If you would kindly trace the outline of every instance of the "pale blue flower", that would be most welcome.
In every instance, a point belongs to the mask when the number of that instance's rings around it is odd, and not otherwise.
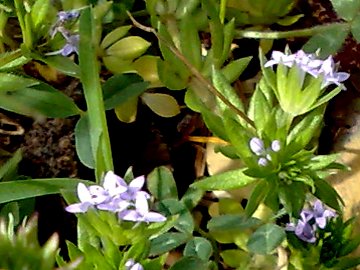
[[[139,263],[135,262],[135,260],[131,259],[129,259],[125,264],[126,270],[144,270],[143,266]]]
[[[325,60],[324,60],[319,71],[320,74],[323,74],[324,78],[324,81],[322,87],[325,87],[332,84],[336,84],[338,86],[342,86],[343,89],[347,89],[340,83],[348,79],[351,76],[347,73],[345,72],[337,72],[338,66],[334,62],[333,58],[330,56]]]
[[[335,211],[329,209],[325,209],[324,206],[320,200],[316,200],[313,205],[313,211],[312,213],[315,220],[315,222],[320,229],[324,229],[326,227],[326,223],[328,218],[336,217],[336,215]]]
[[[271,160],[271,157],[270,159],[262,157],[258,159],[258,165],[264,167],[268,165],[268,160],[272,161]]]
[[[145,177],[143,176],[139,176],[131,181],[128,186],[123,180],[123,186],[125,189],[125,190],[122,194],[121,192],[120,198],[124,200],[129,200],[134,201],[139,197],[137,196],[142,196],[147,199],[151,198],[150,197],[150,195],[148,193],[141,190],[142,189],[145,182]]]
[[[265,152],[264,142],[259,138],[255,137],[254,137],[250,140],[249,145],[252,152],[259,156],[264,154]]]
[[[250,149],[255,155],[259,156],[258,163],[258,165],[263,167],[267,166],[272,159],[270,153],[272,152],[276,152],[280,151],[281,147],[280,142],[279,140],[273,140],[271,143],[271,147],[269,148],[265,148],[264,143],[260,138],[254,137],[250,140],[249,145]]]
[[[79,11],[73,10],[69,10],[71,11],[61,11],[57,13],[57,19],[55,23],[53,25],[50,30],[50,35],[52,39],[58,32],[62,32],[62,29],[64,29],[64,26],[67,22],[72,21],[78,18],[79,18],[80,14]]]
[[[337,72],[338,66],[334,62],[334,61],[331,55],[325,60],[317,59],[315,54],[308,54],[301,50],[300,50],[294,54],[287,55],[279,51],[272,51],[271,59],[264,64],[264,67],[268,67],[279,64],[282,64],[290,68],[296,65],[305,73],[300,75],[303,76],[306,72],[316,78],[322,75],[324,80],[321,87],[323,88],[332,84],[335,84],[342,87],[342,89],[347,89],[341,83],[349,78],[349,74],[345,72]]]
[[[292,223],[287,224],[286,230],[290,231],[294,231],[297,237],[302,240],[306,242],[313,243],[316,241],[316,233],[317,229],[324,229],[326,226],[328,218],[336,217],[336,213],[333,210],[325,209],[324,206],[320,200],[316,200],[309,209],[303,209],[300,214],[300,218],[296,224]]]
[[[140,222],[162,222],[166,221],[166,217],[156,212],[149,211],[148,201],[147,201],[146,197],[145,197],[140,194],[139,194],[136,199],[135,204],[135,209],[130,209],[119,212],[118,215],[119,219],[127,221]]]
[[[79,45],[80,37],[78,34],[74,34],[74,35],[69,34],[69,35],[64,36],[66,42],[64,46],[60,49],[56,51],[52,52],[46,53],[46,55],[58,55],[60,54],[64,56],[68,56],[73,53],[79,54],[78,47],[79,49]]]
[[[276,152],[280,151],[281,147],[280,142],[279,140],[273,140],[271,143],[271,150],[275,152]]]
[[[57,17],[58,17],[57,23],[63,23],[67,21],[72,20],[79,18],[80,15],[79,11],[75,10],[70,10],[68,11],[60,11],[57,13]]]
[[[111,198],[108,193],[103,187],[95,185],[90,186],[89,188],[84,185],[83,183],[79,183],[77,187],[77,194],[80,201],[80,203],[78,203],[72,204],[66,207],[65,210],[71,213],[83,213],[87,211],[90,207],[94,207],[101,204],[105,203],[111,200]]]
[[[295,226],[293,223],[288,224],[286,228],[286,230],[290,231],[294,231],[296,236],[300,239],[306,242],[310,243],[314,243],[316,240],[316,236],[315,234],[317,229],[315,224],[311,224],[310,222],[312,218],[313,218],[312,213],[306,211],[302,211],[300,215],[300,218]]]

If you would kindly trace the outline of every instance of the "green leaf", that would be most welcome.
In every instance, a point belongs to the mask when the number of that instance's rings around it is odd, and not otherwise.
[[[127,123],[131,123],[135,121],[136,120],[138,103],[138,97],[135,97],[131,98],[125,102],[118,105],[114,108],[115,113],[118,119],[123,122]]]
[[[102,86],[103,90],[104,102],[105,109],[108,110],[115,108],[117,106],[127,102],[128,101],[133,98],[136,98],[146,91],[147,87],[149,84],[148,82],[144,82],[140,76],[136,74],[116,74],[108,79]]]
[[[223,259],[226,264],[227,265],[234,268],[241,269],[246,269],[244,268],[236,268],[241,266],[245,267],[250,263],[251,259],[250,254],[242,250],[236,249],[229,249],[221,252],[220,255]]]
[[[205,190],[227,190],[240,188],[250,184],[257,180],[257,179],[248,176],[244,174],[244,169],[237,169],[239,170],[234,170],[208,177],[192,184],[191,187],[200,189]]]
[[[350,21],[359,13],[360,9],[360,2],[357,0],[331,0],[332,5],[334,8],[337,14],[342,18],[347,21]]]
[[[176,184],[172,173],[168,168],[164,166],[162,166],[155,168],[147,177],[147,186],[152,195],[157,199],[161,201],[162,200],[171,198],[178,199],[178,196]]]
[[[0,73],[0,92],[9,91],[14,91],[33,86],[40,84],[40,82],[34,79],[27,78],[23,76],[19,76],[14,74],[8,73]]]
[[[157,64],[160,59],[160,56],[144,55],[135,60],[132,64],[132,66],[141,77],[146,81],[150,83],[149,88],[163,87],[164,86],[161,82],[159,78],[157,67]]]
[[[185,243],[189,240],[189,234],[185,233],[171,232],[167,232],[151,240],[150,256],[154,256],[162,254],[174,249],[179,246]]]
[[[44,22],[47,17],[49,8],[50,6],[50,0],[37,0],[34,4],[31,9],[31,14],[33,26],[35,33],[40,30],[40,26],[45,25]]]
[[[146,50],[150,47],[151,43],[142,38],[138,36],[130,36],[119,40],[112,45],[106,50],[106,54],[112,56],[116,56],[121,58],[125,60],[128,59],[134,59],[139,57],[146,52]]]
[[[102,49],[106,49],[117,41],[125,36],[131,28],[133,26],[129,25],[124,25],[126,26],[121,26],[116,28],[106,35],[102,41],[100,45],[100,46]]]
[[[268,103],[265,96],[261,90],[260,87],[256,87],[256,89],[251,98],[248,111],[248,115],[254,122],[259,134],[266,132],[265,128],[268,122],[269,117],[271,117],[271,109],[272,109]]]
[[[328,183],[325,180],[321,179],[316,179],[314,184],[315,184],[316,191],[315,191],[314,195],[327,205],[339,212],[343,211],[342,210],[339,204],[340,201],[344,206],[344,203],[342,199],[335,189]]]
[[[141,95],[141,97],[142,101],[154,112],[158,115],[162,117],[172,117],[178,115],[180,112],[180,108],[175,98],[171,96],[166,94],[156,93],[145,93]]]
[[[258,254],[266,255],[273,251],[277,247],[282,243],[286,236],[284,229],[277,225],[273,224],[265,224],[257,229],[250,237],[247,244],[249,251]]]
[[[242,111],[244,110],[244,107],[242,102],[240,98],[236,92],[231,86],[229,82],[222,73],[214,68],[213,67],[212,73],[212,77],[213,83],[216,88],[223,96],[227,98],[230,103]],[[219,100],[220,105],[222,110],[226,107],[227,107],[223,102]]]
[[[333,27],[315,35],[303,46],[303,50],[309,53],[313,53],[321,47],[320,53],[320,57],[323,58],[336,53],[341,47],[350,30],[344,29],[343,25],[334,25]]]
[[[72,99],[49,85],[43,83],[32,88],[26,88],[15,91],[0,93],[0,107],[7,110],[27,115],[36,115],[36,113],[50,117],[66,117],[76,115],[80,113],[80,109],[75,104]]]
[[[360,42],[360,15],[357,15],[353,21],[351,23],[351,32],[353,36],[359,44]]]
[[[232,61],[224,67],[221,70],[222,74],[224,75],[228,82],[232,83],[233,82],[239,78],[239,77],[248,65],[250,62],[252,58],[252,56],[248,56],[250,57],[246,57],[242,58]]]
[[[204,191],[196,188],[191,188],[190,186],[183,196],[180,201],[190,210],[191,210],[196,206],[197,206],[199,202],[202,198],[204,194]]]
[[[51,194],[56,194],[63,190],[75,191],[78,183],[82,182],[86,184],[94,184],[90,181],[70,178],[52,178],[50,179],[42,179],[20,180],[8,182],[0,182],[0,203],[4,203],[12,201],[18,200]]]
[[[160,80],[165,86],[171,90],[181,90],[187,87],[188,79],[187,77],[184,78],[174,67],[170,62],[159,59],[157,62],[157,66],[158,74]]]
[[[245,208],[246,215],[249,217],[255,212],[261,202],[265,199],[269,189],[268,186],[269,186],[267,181],[263,180],[258,182],[251,193],[251,194]]]
[[[353,269],[357,266],[360,265],[360,257],[356,257],[354,258],[350,257],[346,257],[344,258],[340,258],[338,263],[337,263],[333,269],[336,270],[340,270]]]
[[[224,49],[224,27],[220,20],[219,16],[218,7],[217,9],[218,4],[213,0],[202,0],[202,8],[206,10],[208,15],[210,29],[211,39],[211,54],[207,54],[213,56],[213,63],[217,69],[222,65],[222,57]]]
[[[287,185],[281,185],[278,190],[278,194],[280,201],[289,215],[296,217],[298,217],[304,205],[306,192],[307,191],[304,187],[304,184],[297,182],[292,182],[291,184]],[[296,196],[293,195],[296,194]]]
[[[233,18],[224,26],[223,27],[223,32],[224,36],[223,49],[221,57],[220,64],[222,64],[229,58],[231,51],[231,46],[234,40],[235,28],[235,18]]]
[[[200,237],[194,237],[192,240],[187,243],[185,247],[183,252],[184,256],[192,256],[197,257],[204,261],[208,261],[212,255],[213,251],[213,249],[211,243],[206,238]]]
[[[322,155],[318,155],[312,158],[310,164],[308,165],[310,170],[319,170],[323,169],[327,167],[333,163],[339,158],[340,154],[336,153],[338,154]]]
[[[224,215],[218,216],[213,218],[208,222],[207,227],[210,231],[223,231],[242,230],[250,228],[259,225],[261,221],[259,219],[245,216],[246,215],[236,214],[226,214],[228,215]]]
[[[174,226],[178,231],[192,235],[192,234],[194,230],[194,221],[192,216],[187,208],[184,204],[180,202],[176,199],[167,199],[160,201],[158,204],[158,208],[160,212],[165,214],[167,216],[173,216],[178,215],[178,217],[175,222]]]
[[[17,168],[19,164],[22,159],[22,154],[20,149],[13,154],[11,158],[7,160],[5,164],[3,164],[0,168],[0,181],[6,181],[13,180],[13,177],[16,177],[17,169]]]
[[[201,43],[197,27],[193,23],[192,17],[189,13],[189,15],[183,18],[180,22],[180,38],[181,52],[196,69],[201,70],[202,65]]]
[[[37,55],[30,55],[35,59],[43,62],[48,65],[65,74],[66,75],[76,78],[80,78],[80,69],[78,65],[73,62],[70,58],[62,56],[53,56],[45,57]]]
[[[185,256],[179,260],[168,269],[171,270],[194,270],[207,269],[207,266],[205,262],[200,259],[196,257],[189,256]]]
[[[179,47],[174,44],[172,37],[169,32],[167,28],[164,23],[159,23],[158,25],[158,29],[159,33],[162,37],[164,39],[167,41],[166,44],[160,40],[159,42],[159,46],[164,60],[168,69],[170,69],[176,74],[185,82],[187,83],[190,72],[185,64],[181,61],[179,59],[172,51],[168,46],[169,45],[173,47]],[[166,85],[164,81],[162,79],[160,69],[161,69],[159,65],[158,66],[159,76],[164,84]]]
[[[95,164],[92,152],[91,145],[90,133],[89,122],[87,114],[84,114],[78,121],[75,127],[75,142],[76,150],[79,160],[87,167],[91,169],[93,169],[95,165]]]
[[[291,130],[287,138],[287,143],[292,153],[297,153],[299,150],[304,149],[314,136],[316,132],[318,132],[319,128],[322,123],[323,119],[324,107],[319,107],[308,114]]]

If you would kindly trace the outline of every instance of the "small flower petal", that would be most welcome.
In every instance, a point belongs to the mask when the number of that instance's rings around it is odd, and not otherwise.
[[[88,202],[83,202],[85,203],[77,203],[69,205],[66,207],[65,208],[66,211],[72,213],[85,213],[92,204]]]
[[[271,150],[275,152],[276,152],[280,151],[281,147],[280,142],[279,140],[273,140],[271,144]]]
[[[249,144],[251,151],[257,155],[261,155],[265,153],[264,142],[259,138],[255,137],[251,139]]]
[[[87,187],[83,183],[79,183],[77,187],[77,193],[78,197],[81,202],[89,202],[91,200],[91,196],[90,192]]]

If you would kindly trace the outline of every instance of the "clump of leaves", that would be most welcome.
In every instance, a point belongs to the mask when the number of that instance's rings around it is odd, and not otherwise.
[[[0,220],[0,269],[11,269],[15,270],[30,269],[46,270],[51,269],[55,269],[55,260],[58,250],[59,239],[57,234],[55,234],[41,247],[37,239],[38,231],[38,225],[37,216],[32,217],[29,221],[24,220],[15,233],[14,217],[10,214],[7,222],[5,219]],[[71,266],[67,264],[66,269],[75,269],[76,265],[74,264]]]

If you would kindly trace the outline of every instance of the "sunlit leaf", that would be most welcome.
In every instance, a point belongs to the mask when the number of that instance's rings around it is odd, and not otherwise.
[[[131,123],[135,121],[136,120],[138,103],[138,98],[136,97],[132,98],[131,98],[124,102],[116,106],[114,109],[116,115],[119,120],[125,123]]]
[[[191,186],[197,188],[204,190],[226,190],[240,188],[250,184],[257,180],[257,179],[248,176],[244,174],[244,169],[237,169],[239,170],[234,170],[222,173],[205,178],[192,184]]]
[[[142,38],[138,36],[130,36],[122,39],[118,41],[109,47],[106,51],[107,55],[116,56],[125,60],[129,60],[134,59],[140,56],[150,47],[151,43]]]
[[[113,30],[105,36],[100,45],[102,49],[106,49],[117,41],[125,36],[131,28],[133,26],[129,25],[124,25],[126,26],[121,26]]]
[[[180,113],[180,108],[177,102],[174,97],[171,96],[166,94],[156,93],[144,93],[141,97],[142,101],[154,112],[160,116],[165,117],[171,117],[175,116]]]

